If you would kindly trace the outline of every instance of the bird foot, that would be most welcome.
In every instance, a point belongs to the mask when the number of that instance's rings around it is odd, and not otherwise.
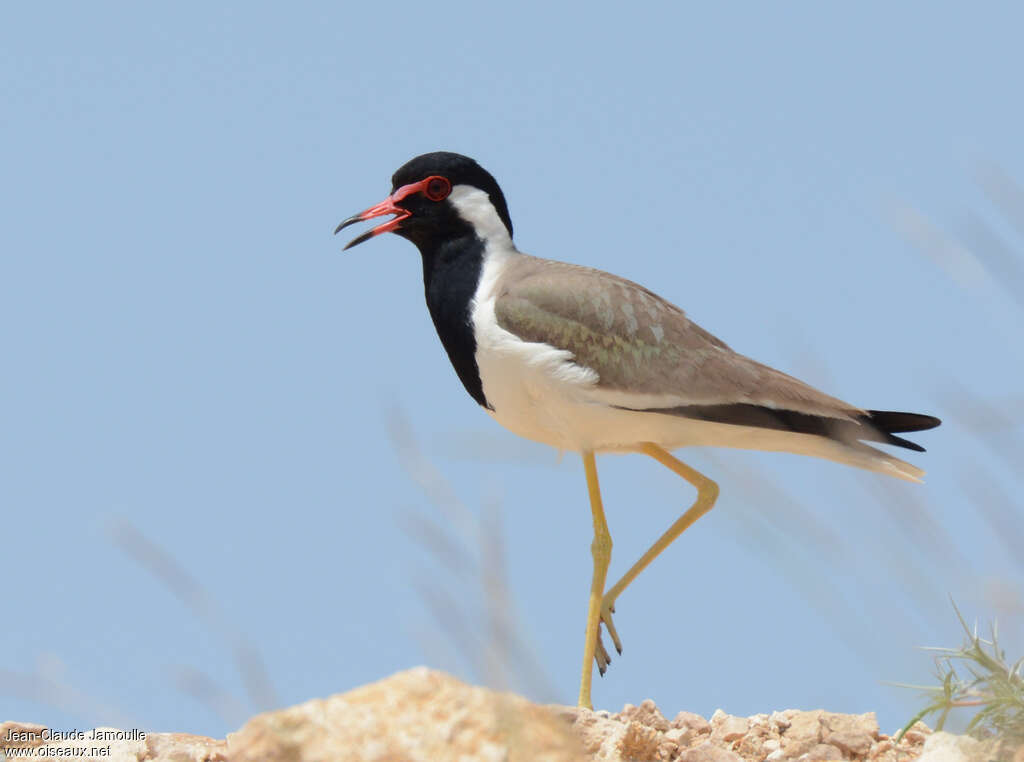
[[[622,654],[622,645],[612,620],[612,615],[614,611],[614,603],[606,600],[602,603],[595,650],[595,657],[600,675],[604,675],[611,661],[610,656],[603,643],[601,628],[602,624],[606,627],[618,654]]]

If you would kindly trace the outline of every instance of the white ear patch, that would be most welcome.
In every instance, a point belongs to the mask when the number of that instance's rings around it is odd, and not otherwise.
[[[498,245],[510,243],[510,237],[505,226],[490,200],[488,194],[484,191],[469,185],[455,185],[448,198],[462,219],[474,227],[477,233],[486,241],[490,241]]]

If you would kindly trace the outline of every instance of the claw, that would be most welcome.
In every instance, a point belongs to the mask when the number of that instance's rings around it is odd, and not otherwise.
[[[623,650],[621,642],[613,623],[611,614],[615,611],[613,603],[602,604],[598,627],[598,631],[595,650],[595,658],[600,674],[603,676],[611,662],[610,656],[603,643],[601,628],[602,624],[606,627],[617,653],[621,655]]]
[[[603,677],[607,669],[610,664],[611,660],[603,644],[599,635],[596,645],[595,652],[595,658],[599,670],[599,674]]]
[[[623,650],[621,642],[613,623],[611,614],[615,611],[614,603],[610,603],[602,606],[601,616],[600,618],[606,627],[615,647],[616,651],[621,655]]]

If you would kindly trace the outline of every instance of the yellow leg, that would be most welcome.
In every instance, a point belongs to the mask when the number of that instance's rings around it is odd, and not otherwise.
[[[592,708],[591,693],[593,662],[598,641],[604,588],[611,555],[612,542],[605,518],[600,492],[595,460],[593,451],[582,452],[594,525],[594,537],[591,547],[593,559],[593,574],[589,599],[582,673],[578,702],[581,707]]]
[[[650,548],[603,597],[600,618],[607,628],[618,654],[622,652],[621,642],[615,629],[611,617],[616,599],[650,563],[682,533],[712,508],[719,494],[719,489],[717,484],[672,456],[668,451],[653,443],[645,443],[640,451],[652,457],[685,479],[697,489],[697,498],[693,504]],[[598,641],[594,654],[602,675],[610,660],[598,633]]]

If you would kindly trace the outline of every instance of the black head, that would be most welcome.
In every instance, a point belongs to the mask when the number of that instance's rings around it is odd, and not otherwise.
[[[434,242],[465,234],[471,224],[458,209],[466,189],[475,189],[484,192],[498,217],[511,237],[512,225],[503,193],[491,174],[469,157],[449,152],[433,152],[416,157],[405,164],[395,172],[392,178],[393,187],[390,196],[382,202],[342,222],[335,232],[357,222],[389,214],[396,215],[393,219],[372,229],[347,244],[347,249],[384,232],[394,232],[410,240],[422,249]]]

